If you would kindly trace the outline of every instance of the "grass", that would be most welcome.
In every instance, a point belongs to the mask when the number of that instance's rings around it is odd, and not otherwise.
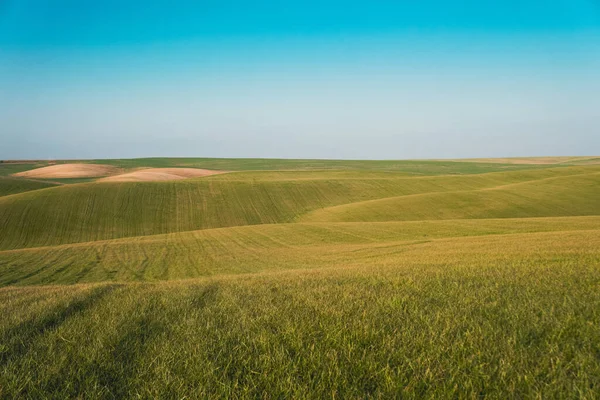
[[[577,165],[596,164],[600,162],[600,157],[590,156],[580,156],[576,157],[562,156],[556,157],[526,157],[504,158],[481,158],[457,160],[463,162],[467,161],[472,162],[508,163],[517,164],[527,164],[550,165],[564,164],[569,165]]]
[[[417,222],[280,224],[215,229],[47,247],[4,251],[0,252],[0,285],[67,284],[110,281],[119,282],[172,280],[231,274],[239,274],[296,269],[327,268],[338,266],[367,266],[398,263],[404,266],[426,262],[434,264],[457,261],[456,254],[460,254],[460,260],[478,259],[481,253],[476,246],[481,246],[488,251],[486,257],[499,256],[497,243],[508,243],[515,238],[532,243],[571,236],[582,238],[578,248],[597,243],[600,216],[586,217],[507,219],[473,221],[463,220]],[[565,246],[560,243],[556,243],[557,249]]]
[[[47,164],[46,162],[8,163],[4,162],[0,162],[0,177],[6,177],[13,174],[29,170],[43,166]]]
[[[366,170],[403,172],[418,175],[474,174],[514,170],[537,169],[545,167],[540,165],[530,164],[516,164],[512,162],[493,162],[493,158],[482,162],[464,161],[422,160],[323,160],[281,159],[226,159],[204,158],[146,158],[130,160],[95,160],[91,162],[106,163],[123,168],[133,168],[142,166],[159,167],[172,167],[176,166],[239,171],[248,170],[252,171],[271,170],[345,170],[362,171]],[[574,164],[581,162],[578,158],[574,158],[570,161]]]
[[[381,221],[479,218],[494,218],[587,215],[600,215],[600,173],[594,173],[545,179],[476,190],[466,190],[418,194],[410,196],[401,196],[353,203],[320,209],[301,218],[305,221]]]
[[[312,159],[285,159],[207,158],[139,158],[137,159],[109,159],[87,160],[60,160],[54,162],[61,163],[77,162],[106,164],[125,169],[145,167],[163,168],[174,167],[188,167],[236,171],[309,170],[340,170],[363,171],[367,170],[401,172],[418,175],[474,174],[515,170],[539,169],[546,167],[542,165],[528,164],[515,164],[513,159],[484,159],[480,162],[475,160],[334,160]],[[592,158],[578,158],[572,157],[563,165],[574,165]],[[22,167],[14,172],[33,168],[32,164],[28,167]],[[48,161],[39,161],[37,166],[47,165]],[[12,165],[14,169],[16,164],[5,164],[3,166]],[[0,162],[0,171],[2,171],[3,164]]]
[[[10,195],[56,186],[58,183],[54,183],[37,180],[33,180],[0,176],[0,197]]]
[[[368,200],[437,192],[472,191],[528,181],[532,185],[542,179],[573,176],[565,180],[586,179],[593,186],[585,191],[586,199],[596,194],[599,167],[570,167],[556,169],[494,173],[471,176],[445,176],[409,178],[403,175],[362,173],[340,177],[338,173],[322,172],[300,173],[241,173],[238,180],[235,173],[182,181],[130,183],[92,183],[66,186],[21,194],[0,199],[0,249],[9,249],[53,245],[221,227],[289,222],[312,217],[308,213],[334,206]],[[573,198],[556,198],[556,208],[548,210],[541,208],[536,216],[588,215],[598,209],[594,200],[578,213],[577,207],[563,212],[561,207],[567,207]],[[490,192],[490,196],[505,196],[503,191]],[[480,218],[493,217],[482,214]]]
[[[40,181],[48,182],[52,183],[61,184],[74,184],[92,182],[96,181],[99,178],[53,178],[49,179],[37,179]]]
[[[600,384],[600,167],[581,159],[560,160],[562,167],[481,162],[164,159],[102,161],[122,167],[179,165],[240,171],[211,177],[174,182],[118,183],[80,182],[42,189],[43,183],[19,179],[26,190],[0,198],[0,398],[598,398]],[[6,189],[9,178],[0,178],[0,190]]]
[[[552,243],[545,243],[554,256],[490,260],[485,257],[450,264],[340,268],[193,281],[155,284],[111,284],[0,289],[1,306],[11,316],[0,321],[3,343],[0,383],[2,397],[77,397],[83,393],[89,398],[141,397],[148,398],[233,398],[280,397],[293,398],[436,397],[553,398],[568,395],[593,399],[600,384],[599,345],[600,302],[598,254],[573,257],[568,251],[552,249]]]

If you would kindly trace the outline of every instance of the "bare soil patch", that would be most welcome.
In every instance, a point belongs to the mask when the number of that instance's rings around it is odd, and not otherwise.
[[[155,181],[160,181],[179,180],[213,175],[227,172],[225,171],[210,170],[193,168],[146,168],[127,173],[112,176],[101,179],[98,181],[107,182],[132,182]]]
[[[14,174],[14,176],[29,178],[47,179],[56,178],[88,178],[101,177],[117,173],[119,169],[110,165],[93,164],[74,163],[70,164],[58,164],[21,172]]]

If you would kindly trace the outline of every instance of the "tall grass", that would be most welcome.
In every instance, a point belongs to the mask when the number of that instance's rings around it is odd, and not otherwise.
[[[139,166],[194,166],[219,169],[281,169],[277,171],[239,172],[180,182],[134,183],[83,183],[23,192],[0,197],[0,398],[477,398],[597,398],[600,391],[600,168],[595,165],[557,168],[466,162],[382,162],[284,160],[142,159],[106,161],[125,168]],[[444,173],[469,175],[424,176]]]
[[[0,397],[173,398],[360,398],[370,397],[445,398],[470,397],[517,398],[595,397],[600,386],[599,344],[600,304],[598,253],[592,258],[538,257],[534,260],[472,260],[450,265],[404,265],[400,262],[380,267],[341,268],[172,283],[0,289],[1,308]]]

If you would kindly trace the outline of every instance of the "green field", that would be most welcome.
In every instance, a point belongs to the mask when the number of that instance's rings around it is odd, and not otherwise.
[[[47,181],[34,180],[0,176],[0,197],[21,193],[29,191],[41,189],[51,187],[58,185],[58,183],[46,182]]]
[[[456,160],[348,160],[294,159],[200,158],[149,158],[127,159],[71,160],[58,160],[52,162],[59,163],[81,162],[86,163],[104,164],[126,169],[144,167],[162,168],[169,167],[188,167],[235,171],[271,171],[276,170],[312,171],[316,170],[387,171],[403,172],[407,174],[420,175],[469,174],[529,169],[542,169],[551,166],[561,166],[595,164],[600,163],[600,157],[573,157],[555,158],[548,163],[542,158],[543,163],[536,162],[537,158],[528,158],[528,163],[509,162],[490,159]],[[0,162],[0,176],[47,165],[49,161],[40,160],[21,163]]]
[[[44,163],[18,164],[0,163],[0,326],[0,398],[518,398],[599,398],[600,388],[600,169],[593,158],[554,158],[535,164],[492,160],[450,161],[392,161],[187,159],[93,160],[123,168],[180,166],[227,170],[227,174],[169,182],[40,181],[8,176]]]

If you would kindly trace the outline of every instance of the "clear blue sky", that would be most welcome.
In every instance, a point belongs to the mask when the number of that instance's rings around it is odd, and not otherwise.
[[[343,158],[440,158],[553,155],[600,155],[600,0],[402,1],[133,1],[0,0],[0,158],[98,158],[162,156]]]

